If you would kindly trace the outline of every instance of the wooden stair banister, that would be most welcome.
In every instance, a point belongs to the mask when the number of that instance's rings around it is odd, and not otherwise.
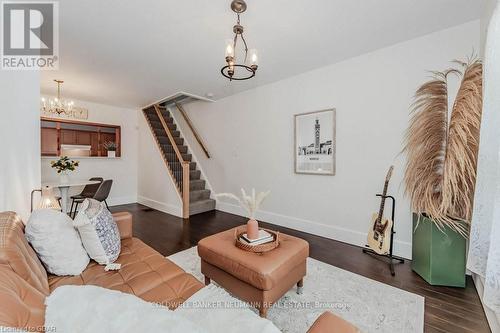
[[[175,101],[175,105],[185,120],[194,135],[194,136],[201,147],[207,158],[210,158],[210,155],[202,139],[198,133],[190,119],[182,106],[182,105]]]
[[[163,104],[155,103],[142,110],[161,156],[166,166],[167,171],[170,177],[174,182],[176,191],[182,203],[182,217],[187,218],[192,215],[214,210],[216,206],[216,201],[211,197],[211,190],[207,186],[207,182],[201,178],[201,172],[197,167],[196,161],[193,161],[193,157],[170,111]]]
[[[178,160],[182,167],[182,184],[178,184],[176,183],[178,192],[181,197],[182,203],[182,212],[183,218],[189,218],[189,212],[190,178],[190,169],[189,162],[184,160],[181,153],[178,148],[174,138],[168,126],[161,113],[160,107],[155,103],[154,108],[163,128],[164,129],[176,155]],[[168,168],[168,163],[166,163]]]

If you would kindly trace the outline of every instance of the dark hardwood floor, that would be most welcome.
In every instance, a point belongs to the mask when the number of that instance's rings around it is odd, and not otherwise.
[[[481,333],[490,331],[483,309],[472,279],[468,276],[466,288],[435,287],[428,284],[411,270],[409,261],[395,267],[396,276],[392,277],[386,264],[363,253],[359,247],[290,229],[264,223],[260,224],[264,226],[302,238],[308,241],[310,245],[310,257],[355,273],[425,297],[425,332],[470,332]],[[134,217],[134,235],[166,256],[189,248],[196,245],[200,239],[212,234],[246,223],[246,218],[218,211],[214,211],[193,216],[188,221],[149,208],[139,204],[131,204],[111,207],[111,211],[129,211]]]

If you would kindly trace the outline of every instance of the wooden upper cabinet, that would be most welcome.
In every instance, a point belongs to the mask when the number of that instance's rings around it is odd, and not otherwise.
[[[116,157],[121,157],[121,126],[61,119],[41,118],[41,119],[41,150],[42,156],[59,156],[61,153],[61,145],[90,146],[90,156],[97,157],[105,157],[108,155],[104,145],[105,142],[114,142],[118,144],[118,148],[116,152]],[[74,153],[74,156],[81,156],[82,147],[65,147],[64,153],[68,155]]]
[[[58,154],[58,138],[57,129],[55,128],[41,128],[41,151],[42,155],[47,156],[57,156]]]
[[[76,133],[76,141],[78,145],[91,145],[91,132],[87,131],[75,131]]]
[[[67,129],[61,129],[61,144],[77,145],[77,137],[76,132],[75,130]]]
[[[100,156],[99,153],[99,136],[97,132],[92,132],[90,135],[91,144],[90,142],[91,148],[91,156]]]

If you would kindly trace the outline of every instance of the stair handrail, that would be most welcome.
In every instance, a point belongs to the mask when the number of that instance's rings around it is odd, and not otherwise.
[[[183,164],[184,160],[171,133],[165,120],[164,119],[159,106],[155,104],[154,108],[161,123],[166,133],[171,145],[172,145],[175,153],[179,162]]]
[[[175,105],[185,120],[194,135],[195,138],[201,147],[207,158],[210,158],[210,155],[201,137],[198,133],[194,125],[190,119],[182,106],[182,105],[175,101]]]
[[[164,119],[158,104],[154,104],[154,108],[159,119],[161,123],[174,150],[176,156],[178,160],[182,167],[182,184],[177,184],[177,181],[175,181],[177,188],[180,192],[182,203],[182,214],[183,218],[189,218],[189,211],[190,175],[190,171],[189,162],[184,160],[178,148],[174,138],[165,120]]]

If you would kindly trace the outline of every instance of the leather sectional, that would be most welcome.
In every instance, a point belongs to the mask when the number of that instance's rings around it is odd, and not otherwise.
[[[44,299],[51,291],[62,285],[94,285],[133,294],[147,301],[159,303],[173,309],[203,287],[202,283],[138,239],[132,236],[132,218],[130,213],[123,212],[113,214],[119,228],[122,241],[122,250],[117,262],[121,263],[121,269],[117,271],[104,271],[104,267],[92,261],[80,276],[55,276],[48,274],[34,251],[26,240],[24,233],[24,224],[15,212],[2,212],[0,216],[0,326],[18,328],[23,328],[29,331],[43,331],[45,312]],[[354,332],[346,329],[341,319],[330,314],[320,316],[308,332],[314,333],[325,332]]]

